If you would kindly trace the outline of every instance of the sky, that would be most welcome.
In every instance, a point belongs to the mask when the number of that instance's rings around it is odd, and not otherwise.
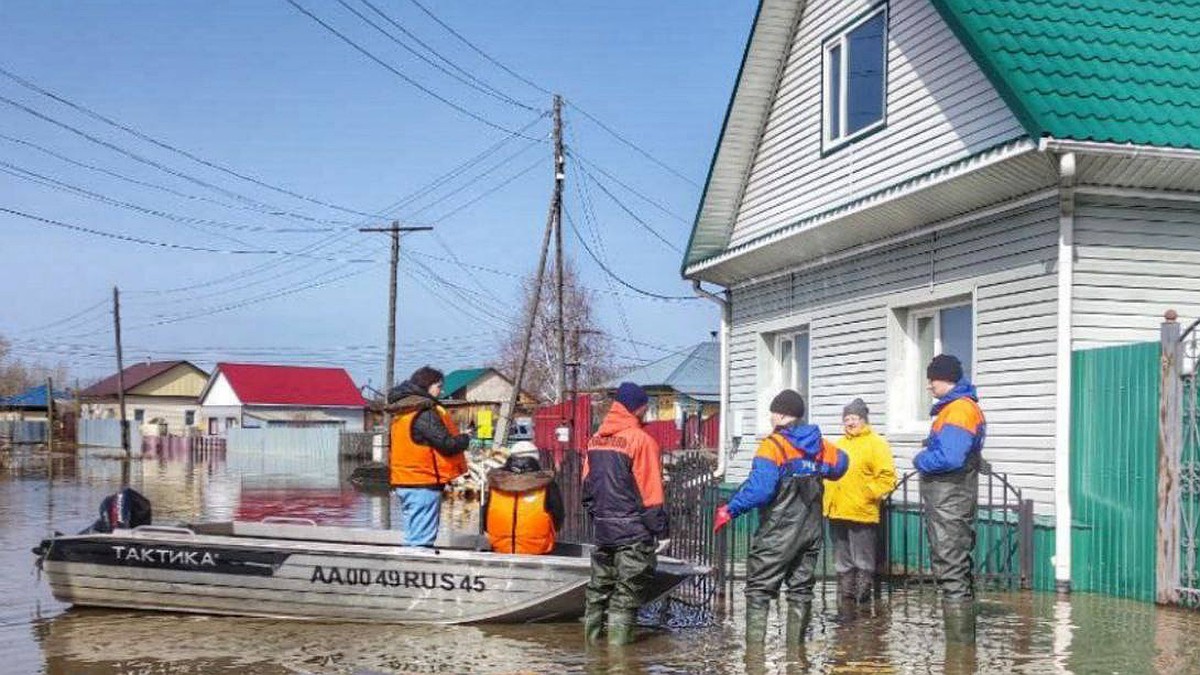
[[[427,362],[447,370],[487,363],[518,316],[520,279],[535,268],[553,180],[548,91],[563,95],[567,151],[564,240],[622,363],[631,367],[710,338],[719,316],[710,301],[649,298],[604,273],[592,254],[626,284],[673,299],[693,295],[678,270],[754,12],[753,0],[616,0],[602,3],[375,0],[102,0],[91,2],[7,0],[0,7],[0,252],[7,291],[0,294],[0,332],[23,360],[65,364],[82,383],[114,372],[111,288],[120,286],[125,361],[183,358],[209,369],[218,361],[344,365],[360,384],[382,382],[387,313],[388,237],[355,229],[391,222],[435,228],[403,237],[398,312],[398,377]]]

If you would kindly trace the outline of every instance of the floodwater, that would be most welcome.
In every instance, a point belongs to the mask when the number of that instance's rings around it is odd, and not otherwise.
[[[122,459],[116,451],[83,451],[55,456],[50,465],[42,454],[0,454],[0,598],[0,672],[5,673],[607,673],[1200,673],[1200,613],[1157,609],[1150,605],[1081,594],[1063,602],[1048,594],[985,595],[981,602],[977,647],[947,649],[942,637],[938,604],[931,592],[897,590],[853,619],[838,616],[831,587],[820,586],[813,629],[803,653],[788,653],[781,643],[781,625],[774,624],[765,651],[747,655],[741,641],[740,597],[731,615],[717,626],[673,630],[645,628],[637,644],[624,648],[586,648],[579,624],[478,627],[383,626],[276,621],[69,608],[56,602],[36,573],[31,548],[51,530],[76,531],[93,520],[100,499],[127,482],[152,499],[156,522],[262,518],[268,515],[304,516],[324,523],[378,526],[383,518],[383,500],[358,493],[345,482],[351,468],[313,457],[238,458],[224,455]],[[477,526],[469,505],[451,504],[443,520],[465,532]]]

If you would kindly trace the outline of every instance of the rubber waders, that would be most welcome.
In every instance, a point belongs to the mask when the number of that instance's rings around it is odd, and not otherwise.
[[[788,646],[803,643],[808,628],[811,622],[812,612],[812,601],[788,602],[788,609],[786,629],[786,642]]]
[[[943,600],[944,627],[947,643],[952,643],[964,645],[973,645],[976,640],[976,626],[975,603],[973,597],[963,599]]]
[[[590,644],[597,644],[600,640],[604,624],[605,617],[603,609],[596,607],[588,606],[585,612],[584,619],[584,627],[586,640]]]
[[[747,598],[746,605],[746,642],[748,646],[756,645],[760,646],[765,643],[766,632],[768,621],[770,605],[769,601]]]
[[[635,617],[633,613],[624,611],[612,611],[610,608],[608,620],[608,644],[613,645],[626,645],[632,643],[634,639],[635,623]]]

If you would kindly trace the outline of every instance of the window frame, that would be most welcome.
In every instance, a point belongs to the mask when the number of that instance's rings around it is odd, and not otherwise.
[[[760,378],[759,395],[758,431],[763,435],[770,433],[772,429],[770,421],[769,403],[774,396],[784,388],[795,388],[794,380],[800,363],[796,346],[796,339],[802,336],[806,339],[807,347],[803,361],[804,387],[801,393],[807,401],[810,395],[812,382],[811,368],[812,360],[812,331],[809,322],[772,331],[762,334],[767,353],[765,378]],[[790,342],[791,346],[792,373],[786,375],[782,358],[783,343]]]
[[[918,321],[922,319],[932,319],[933,345],[933,356],[942,353],[941,312],[948,309],[969,307],[971,311],[971,374],[975,374],[978,351],[977,308],[976,298],[972,295],[958,295],[935,302],[902,308],[905,313],[902,328],[904,342],[901,369],[902,386],[898,390],[890,393],[905,396],[916,396],[901,414],[896,416],[895,424],[899,425],[898,432],[918,432],[928,425],[927,408],[932,403],[925,390],[924,363],[921,363],[920,347],[917,329]],[[891,423],[893,405],[889,406],[889,423]]]
[[[822,84],[820,102],[821,138],[822,158],[886,127],[888,110],[887,99],[889,74],[888,41],[890,30],[890,14],[889,5],[886,1],[875,5],[833,32],[822,41],[820,58],[821,80]],[[882,105],[880,119],[852,133],[846,133],[849,119],[847,107],[849,95],[848,79],[849,45],[849,34],[861,26],[879,15],[883,17],[884,26],[883,41]],[[838,62],[838,130],[842,133],[836,138],[831,136],[831,113],[828,95],[832,91],[831,64],[831,52],[839,47],[840,51]]]

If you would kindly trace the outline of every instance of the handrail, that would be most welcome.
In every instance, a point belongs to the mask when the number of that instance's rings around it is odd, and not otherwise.
[[[195,536],[195,532],[191,528],[173,526],[151,525],[143,525],[133,528],[132,532],[135,534],[143,533],[150,534],[154,533],[169,534],[176,534],[190,536]]]
[[[1187,338],[1200,324],[1200,318],[1196,318],[1185,330],[1183,330],[1180,336],[1180,342]]]
[[[261,519],[260,523],[267,524],[284,524],[288,523],[302,525],[317,526],[317,522],[309,518],[285,516],[268,516]]]

